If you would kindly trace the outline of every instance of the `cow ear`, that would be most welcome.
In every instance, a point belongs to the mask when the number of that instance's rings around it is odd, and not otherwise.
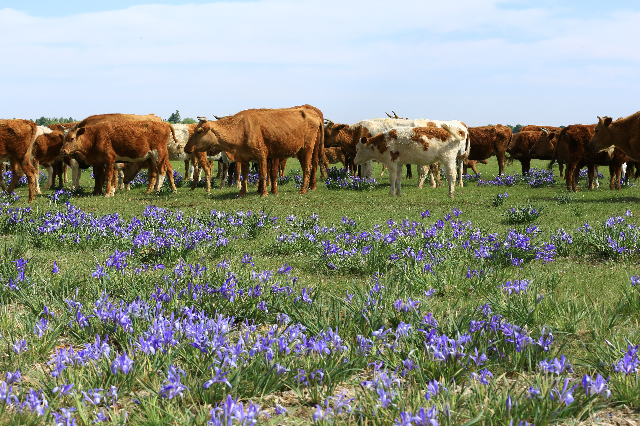
[[[80,136],[85,133],[86,129],[85,127],[82,127],[77,131],[76,136]]]
[[[610,117],[604,117],[604,124],[607,128],[612,122],[612,118]]]
[[[549,140],[553,139],[556,135],[555,132],[552,132],[548,134],[548,136]]]

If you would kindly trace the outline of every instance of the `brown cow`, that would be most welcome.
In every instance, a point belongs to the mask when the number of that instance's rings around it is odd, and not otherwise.
[[[507,151],[510,155],[510,159],[516,159],[520,161],[522,166],[522,174],[528,174],[530,169],[530,164],[532,157],[530,153],[531,148],[539,139],[542,134],[542,128],[559,132],[562,129],[550,126],[544,127],[531,125],[523,126],[520,131],[514,134],[507,148]],[[534,157],[537,159],[551,159],[549,158]]]
[[[511,128],[499,124],[494,126],[470,127],[468,128],[470,136],[470,151],[468,160],[486,160],[495,154],[498,161],[500,175],[504,174],[505,160],[505,153],[513,135]],[[472,167],[476,173],[475,167]]]
[[[621,149],[627,156],[636,161],[640,161],[640,112],[637,112],[625,118],[620,118],[614,122],[611,117],[598,117],[598,120],[593,137],[589,142],[589,148],[593,153],[613,145]]]
[[[185,152],[204,151],[211,149],[219,149],[225,151],[231,160],[241,162],[243,181],[239,197],[246,194],[249,161],[257,160],[259,168],[259,191],[262,196],[266,196],[267,158],[276,159],[283,159],[296,156],[300,162],[303,174],[303,182],[300,191],[301,195],[307,192],[307,187],[313,191],[316,187],[316,174],[318,163],[318,157],[324,157],[323,126],[323,115],[318,109],[309,105],[280,109],[258,109],[242,111],[230,117],[226,117],[216,121],[208,121],[202,117],[194,133],[185,147]],[[272,193],[277,194],[277,178],[272,180]]]
[[[62,155],[78,154],[83,158],[89,159],[94,164],[106,164],[105,176],[107,183],[107,197],[113,195],[112,180],[115,162],[124,160],[136,162],[151,159],[153,168],[159,167],[159,175],[156,187],[160,189],[167,171],[165,165],[169,164],[168,159],[167,143],[171,134],[175,137],[173,128],[170,124],[156,121],[118,121],[114,122],[105,122],[78,128],[76,135],[71,143],[66,140],[61,151]],[[175,184],[171,187],[175,192]],[[173,171],[169,170],[170,176]]]
[[[17,119],[7,119],[5,120],[0,120],[0,161],[8,160],[13,163],[20,166],[27,176],[29,192],[29,202],[33,201],[35,197],[35,187],[36,171],[30,160],[32,153],[33,146],[38,135],[38,129],[35,123],[27,120]],[[19,180],[15,174],[7,191],[2,174],[0,174],[0,186],[11,194],[17,185]]]
[[[355,175],[356,171],[356,167],[353,163],[353,158],[355,158],[357,145],[362,137],[370,137],[371,135],[368,129],[362,126],[352,126],[345,124],[336,124],[330,121],[328,121],[324,128],[324,133],[325,147],[329,147],[338,146],[344,149],[347,159],[347,163],[346,167]]]
[[[623,151],[611,148],[594,153],[589,150],[588,145],[594,134],[596,125],[570,125],[563,129],[557,137],[558,141],[556,147],[554,158],[563,158],[567,167],[565,177],[567,184],[567,189],[571,191],[577,191],[577,183],[580,169],[586,165],[588,167],[589,189],[593,189],[594,168],[598,165],[608,165],[611,173],[610,184],[610,188],[620,189],[620,176],[622,165],[627,159]]]
[[[108,122],[145,121],[149,121],[162,122],[162,119],[153,114],[143,115],[112,113],[108,114],[102,114],[89,116],[68,130],[65,139],[65,143],[73,143],[80,128],[101,123]],[[104,182],[103,178],[104,166],[101,167],[97,164],[92,163],[90,159],[81,159],[77,158],[75,159],[94,166],[94,174],[95,182],[93,195],[102,195],[102,190]],[[169,172],[169,176],[171,183],[173,180],[173,175]],[[164,166],[170,166],[170,163]]]
[[[532,157],[544,159],[552,158],[556,157],[560,165],[560,170],[562,173],[562,160],[561,156],[555,156],[556,146],[561,132],[555,131],[550,132],[546,129],[542,129],[542,134],[539,139],[530,150]],[[596,174],[598,165],[608,165],[610,172],[610,189],[620,189],[620,181],[622,169],[622,164],[627,160],[626,156],[621,150],[617,149],[610,152],[608,162],[603,155],[598,157],[599,162],[594,163]],[[592,180],[589,181],[590,188],[592,184]]]

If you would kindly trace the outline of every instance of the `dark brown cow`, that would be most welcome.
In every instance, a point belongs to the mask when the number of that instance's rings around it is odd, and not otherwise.
[[[513,135],[512,131],[508,126],[498,125],[493,126],[471,127],[468,128],[470,136],[470,151],[468,160],[485,160],[495,155],[498,161],[500,175],[504,174],[505,162],[505,153]],[[476,173],[475,167],[472,167]]]
[[[107,197],[113,195],[112,180],[115,162],[124,160],[133,162],[151,159],[153,168],[159,167],[159,176],[157,182],[157,189],[161,188],[166,170],[165,166],[168,162],[167,143],[171,134],[175,137],[173,128],[170,124],[156,121],[122,121],[120,122],[105,122],[78,128],[76,135],[71,143],[66,140],[61,151],[61,155],[72,155],[77,154],[95,164],[104,164],[107,184]],[[171,187],[175,192],[175,184]],[[173,171],[169,170],[170,176]]]
[[[35,123],[27,120],[17,119],[7,119],[5,120],[0,120],[0,161],[8,160],[14,164],[19,165],[27,176],[29,192],[29,202],[33,201],[35,197],[35,187],[36,171],[30,160],[32,153],[33,146],[38,135],[38,129]],[[0,173],[0,186],[11,194],[17,185],[19,180],[15,174],[7,191],[2,175]]]
[[[589,142],[589,148],[593,153],[613,145],[621,149],[627,156],[636,161],[640,161],[640,112],[637,112],[625,118],[620,118],[614,122],[611,117],[598,117],[598,123],[595,128],[595,132],[592,138]]]
[[[550,130],[546,128],[541,128],[542,133],[539,138],[531,147],[529,151],[531,158],[534,158],[544,160],[549,160],[554,157],[555,149],[561,129],[555,130]],[[557,158],[558,161],[560,177],[563,177],[564,162],[561,158]]]
[[[233,116],[223,118],[217,121],[209,121],[202,119],[185,147],[185,152],[204,151],[211,149],[219,149],[225,151],[231,160],[241,162],[243,181],[239,196],[246,195],[249,161],[256,160],[259,168],[259,191],[262,196],[267,196],[266,184],[267,159],[283,159],[295,156],[300,162],[303,174],[303,182],[300,191],[301,195],[307,192],[307,187],[313,191],[316,187],[316,175],[319,157],[324,157],[323,126],[323,115],[318,109],[309,105],[281,109],[258,109],[241,111]],[[277,194],[277,179],[272,179],[272,193]]]
[[[596,125],[571,125],[563,129],[557,137],[558,141],[557,143],[554,157],[561,158],[565,161],[567,168],[565,176],[567,184],[567,189],[571,191],[577,191],[577,184],[580,169],[586,165],[588,167],[589,189],[593,189],[594,168],[598,165],[608,165],[610,170],[610,188],[620,189],[620,183],[621,165],[628,160],[623,152],[609,147],[610,149],[604,150],[594,153],[589,150],[588,145],[594,134]]]
[[[523,127],[520,131],[514,134],[507,148],[507,153],[510,154],[511,159],[515,159],[520,161],[522,166],[522,174],[528,174],[530,169],[530,163],[532,158],[541,159],[549,159],[551,158],[532,157],[530,151],[531,147],[537,142],[542,134],[542,128],[560,132],[561,128],[551,127],[545,127],[530,125],[528,125]]]

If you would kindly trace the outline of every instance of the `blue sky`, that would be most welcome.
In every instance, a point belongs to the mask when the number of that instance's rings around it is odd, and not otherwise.
[[[626,116],[639,110],[640,74],[640,2],[564,1],[485,0],[413,1],[326,1],[275,0],[221,2],[151,1],[67,1],[62,8],[52,2],[4,1],[0,5],[0,49],[7,60],[0,69],[0,118],[54,116],[72,116],[79,119],[91,114],[113,112],[154,113],[165,118],[178,108],[182,117],[225,115],[249,108],[277,108],[309,103],[316,106],[335,122],[351,123],[393,111],[410,118],[459,119],[472,126],[492,123],[561,125],[596,122],[596,115]]]

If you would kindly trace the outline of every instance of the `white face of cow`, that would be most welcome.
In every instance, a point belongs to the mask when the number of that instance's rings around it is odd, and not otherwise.
[[[374,158],[372,154],[374,149],[371,147],[367,147],[366,144],[361,141],[357,143],[356,150],[356,155],[354,159],[354,164],[359,165],[364,163]],[[366,140],[366,138],[362,138]]]

